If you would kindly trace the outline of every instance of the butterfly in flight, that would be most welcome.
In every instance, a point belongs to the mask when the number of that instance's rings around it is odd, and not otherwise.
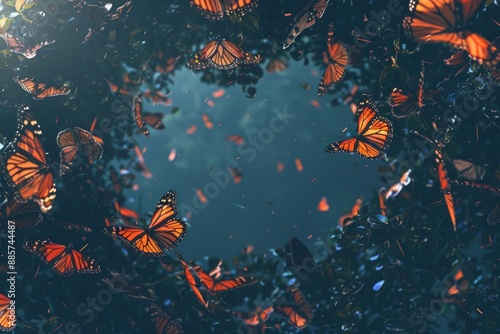
[[[261,62],[262,59],[260,55],[253,55],[221,37],[217,37],[217,39],[210,42],[199,52],[191,59],[187,62],[186,67],[190,69],[196,69],[194,70],[204,69],[209,67],[213,67],[217,69],[230,69],[240,67],[246,67],[255,65]]]
[[[4,31],[0,30],[0,37],[3,38],[7,45],[10,52],[20,54],[29,59],[35,58],[37,51],[43,47],[54,43],[56,41],[46,41],[39,43],[32,47],[27,47],[22,44],[17,38],[10,34]]]
[[[304,30],[310,27],[315,24],[316,20],[322,17],[328,5],[329,0],[311,0],[306,7],[301,10],[294,20],[295,23],[285,41],[282,49],[287,49]]]
[[[240,17],[246,14],[251,11],[258,6],[258,0],[191,0],[191,6],[196,8],[203,16],[209,20],[213,21],[220,20],[224,17],[224,13],[228,16]]]
[[[323,52],[323,59],[327,66],[318,87],[318,95],[321,96],[331,89],[342,80],[345,74],[345,68],[349,65],[350,59],[350,55],[348,50],[344,44],[334,38],[334,27],[332,23],[329,26],[327,44],[327,52]]]
[[[422,42],[435,43],[445,43],[457,48],[466,50],[471,58],[481,64],[490,65],[496,65],[500,59],[500,54],[498,49],[491,43],[480,35],[467,29],[471,24],[471,20],[476,14],[485,4],[485,0],[410,0],[410,8],[411,16],[407,16],[403,22],[403,27],[407,36],[414,39]]]
[[[11,304],[11,300],[6,296],[2,294],[0,294],[0,330],[5,331],[12,331],[15,329],[16,325],[16,321],[15,308],[14,309],[14,314],[11,313],[11,310],[8,309]]]
[[[72,91],[67,87],[63,86],[58,88],[51,86],[49,86],[45,83],[37,82],[33,79],[29,78],[25,78],[21,79],[17,77],[12,78],[20,85],[22,89],[32,95],[33,99],[37,100],[41,100],[50,97],[65,95],[67,95]]]
[[[143,94],[139,93],[133,97],[133,115],[136,126],[140,129],[142,134],[147,137],[149,137],[150,133],[142,117],[143,108],[142,105],[142,95]]]
[[[106,227],[103,232],[108,235],[120,239],[131,244],[138,251],[146,255],[159,257],[165,255],[165,251],[169,251],[176,247],[184,237],[187,230],[187,226],[184,221],[174,217],[178,212],[175,191],[172,190],[167,192],[159,201],[156,206],[148,226],[144,228],[140,227],[132,227],[118,226]]]
[[[40,212],[40,206],[35,202],[31,202],[19,203],[14,199],[10,199],[4,204],[0,206],[0,223],[7,223],[7,221],[11,221],[15,222],[16,228],[29,228],[33,227],[37,225],[43,220],[43,216]]]
[[[28,201],[33,201],[37,202],[42,212],[46,213],[51,209],[56,196],[56,191],[54,179],[50,165],[47,163],[45,151],[41,139],[42,131],[34,116],[27,106],[22,106],[19,112],[19,124],[15,139],[5,151],[2,161],[2,169],[4,172],[4,179],[13,192],[14,198],[20,203],[24,203]]]
[[[391,107],[392,114],[397,118],[403,118],[408,116],[412,113],[419,111],[424,105],[423,101],[424,97],[424,88],[423,90],[424,82],[424,64],[422,64],[422,69],[420,73],[420,77],[418,81],[418,89],[417,94],[405,93],[400,89],[394,88],[389,98],[388,103]]]
[[[150,306],[151,313],[150,313],[155,325],[156,334],[183,334],[184,332],[182,328],[179,323],[171,319],[169,315],[167,315],[158,305],[152,304]]]
[[[74,250],[72,244],[66,246],[53,243],[48,240],[42,241],[38,240],[31,242],[26,242],[22,247],[27,251],[33,253],[39,257],[42,261],[51,266],[53,271],[58,274],[65,277],[73,275],[75,273],[100,273],[100,266],[96,264],[94,260],[82,254],[78,251]]]
[[[300,290],[296,287],[292,287],[288,290],[292,295],[294,300],[293,304],[286,305],[282,305],[278,307],[278,312],[286,316],[290,324],[299,329],[305,328],[313,318],[313,310],[310,304],[306,301],[304,296]]]
[[[352,138],[333,143],[326,147],[325,151],[329,153],[346,152],[351,153],[355,153],[365,158],[372,159],[381,159],[384,155],[386,150],[390,145],[393,135],[393,127],[389,120],[384,117],[378,115],[377,109],[372,100],[370,95],[365,93],[362,97],[362,99],[357,108],[357,135]]]
[[[204,298],[202,293],[201,292],[198,287],[198,284],[196,278],[193,273],[193,268],[187,263],[183,260],[182,256],[178,253],[177,252],[177,256],[183,268],[185,278],[188,284],[200,303],[205,306],[205,308],[209,309],[209,301]]]
[[[241,276],[234,278],[216,281],[213,277],[203,271],[203,269],[199,266],[193,266],[194,269],[201,282],[206,289],[210,293],[217,293],[235,289],[250,285],[251,285],[257,282],[253,277],[245,277]]]
[[[236,311],[232,313],[234,314],[240,318],[243,322],[245,324],[249,326],[257,326],[261,325],[264,326],[266,321],[268,320],[272,313],[273,313],[274,309],[273,307],[269,307],[265,309],[263,309],[257,308],[255,311],[251,312],[244,312]]]
[[[68,128],[58,133],[57,138],[57,145],[61,148],[60,155],[60,174],[62,175],[73,166],[74,162],[78,163],[78,160],[83,156],[87,159],[90,164],[95,160],[101,159],[103,152],[101,145],[96,141],[91,133],[78,127]]]

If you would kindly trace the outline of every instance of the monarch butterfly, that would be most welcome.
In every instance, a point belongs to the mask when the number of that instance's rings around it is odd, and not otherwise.
[[[241,318],[243,322],[247,325],[252,326],[257,326],[262,325],[267,321],[274,310],[273,306],[262,310],[258,308],[253,312],[234,312],[234,314]]]
[[[75,273],[100,273],[100,266],[95,263],[95,260],[88,257],[73,249],[72,243],[67,246],[53,243],[48,240],[42,241],[38,240],[31,242],[26,242],[22,247],[27,251],[33,253],[39,257],[42,261],[51,266],[53,271],[59,275],[67,277],[72,275]]]
[[[151,315],[155,324],[156,334],[183,334],[184,332],[180,324],[175,321],[171,320],[170,316],[165,313],[158,305],[152,304],[150,306],[151,311]]]
[[[329,153],[345,152],[352,153],[356,153],[361,156],[370,159],[380,159],[384,156],[384,152],[389,146],[392,140],[393,133],[393,129],[392,125],[388,119],[377,115],[377,108],[373,103],[370,95],[365,93],[362,98],[362,101],[358,104],[357,111],[357,135],[352,138],[333,143],[326,147],[325,151]]]
[[[19,112],[19,122],[18,129],[15,140],[6,150],[4,158],[2,161],[2,169],[5,171],[4,178],[13,192],[14,197],[18,202],[23,203],[32,200],[38,203],[42,212],[48,212],[52,207],[56,194],[56,190],[54,181],[54,177],[50,170],[50,166],[47,162],[45,152],[41,140],[42,131],[38,123],[27,106],[23,106]]]
[[[451,191],[450,181],[447,174],[447,171],[444,165],[444,160],[441,152],[438,148],[435,151],[436,156],[437,168],[437,172],[441,190],[443,194],[448,210],[453,226],[453,228],[456,232],[456,215],[454,206],[453,197]]]
[[[453,164],[459,173],[459,177],[460,176],[470,181],[482,180],[486,172],[485,166],[477,165],[469,161],[458,159],[454,159]]]
[[[297,287],[293,287],[289,290],[293,294],[294,304],[292,305],[284,305],[278,307],[278,312],[288,317],[290,324],[299,329],[305,328],[313,318],[313,310],[310,304],[306,302],[305,298],[301,291]]]
[[[0,37],[4,39],[8,47],[10,52],[13,52],[18,54],[22,54],[25,58],[31,59],[35,57],[38,50],[45,46],[52,44],[55,42],[54,40],[41,42],[30,48],[23,45],[17,38],[10,34],[4,31],[0,31]]]
[[[287,59],[283,57],[277,57],[275,58],[270,60],[270,61],[266,66],[266,72],[270,73],[281,72],[285,71],[288,67],[289,63]]]
[[[33,202],[19,203],[15,199],[11,199],[0,208],[0,221],[3,223],[9,221],[14,221],[16,228],[30,228],[36,226],[44,219],[40,212],[40,209],[37,203]]]
[[[210,42],[199,52],[191,59],[187,62],[186,67],[190,69],[196,69],[194,70],[203,69],[209,67],[213,67],[217,69],[230,69],[245,66],[252,66],[260,63],[262,59],[260,55],[253,55],[232,43],[225,40],[224,38],[218,37],[217,39]]]
[[[392,114],[397,118],[403,118],[408,116],[412,113],[417,111],[424,106],[423,101],[424,70],[424,67],[422,63],[422,69],[420,73],[420,77],[418,83],[418,91],[416,95],[412,94],[406,94],[400,89],[394,88],[389,98],[388,103],[391,107]]]
[[[78,127],[65,129],[57,134],[57,143],[61,149],[60,154],[60,161],[61,165],[60,170],[60,174],[63,175],[66,170],[70,169],[79,156],[83,155],[87,158],[90,164],[96,159],[101,159],[103,152],[101,145],[96,141],[91,133]]]
[[[405,18],[403,24],[406,34],[410,37],[420,41],[434,43],[447,43],[454,47],[466,50],[472,59],[482,64],[491,65],[496,65],[500,59],[500,55],[496,47],[483,37],[466,29],[470,25],[470,21],[484,4],[485,0],[442,0],[438,1],[428,0],[412,0],[410,3],[410,11],[414,14]]]
[[[318,87],[318,95],[320,96],[324,94],[329,90],[333,88],[333,86],[341,81],[345,74],[345,69],[348,64],[349,66],[350,56],[348,49],[340,42],[334,39],[334,25],[330,23],[328,33],[327,48],[327,52],[323,52],[323,59],[327,66]]]
[[[14,314],[11,313],[11,310],[9,310],[9,306],[11,305],[11,300],[6,296],[2,294],[0,294],[0,329],[3,331],[12,331],[16,328],[16,324],[15,307],[14,310]]]
[[[285,41],[282,49],[287,49],[295,40],[305,29],[310,27],[315,24],[316,20],[322,17],[328,5],[329,0],[311,0],[306,7],[301,10],[294,20],[295,23]]]
[[[185,277],[188,284],[200,303],[206,307],[208,311],[209,300],[206,301],[202,294],[198,288],[196,280],[191,270],[192,268],[183,260],[182,256],[178,253],[177,252],[177,256],[183,268]]]
[[[139,93],[133,97],[133,115],[136,126],[141,130],[141,133],[147,137],[150,137],[150,133],[146,125],[142,115],[143,110],[142,103],[142,93]]]
[[[258,0],[191,0],[191,6],[193,6],[206,18],[212,21],[221,20],[225,13],[229,16],[235,16],[240,17],[251,11],[258,6]]]
[[[203,271],[203,269],[199,266],[193,266],[194,269],[201,282],[208,291],[210,293],[216,293],[235,289],[239,288],[253,284],[257,282],[253,277],[246,277],[241,276],[231,279],[216,281],[209,275]]]
[[[149,112],[143,112],[142,114],[142,118],[145,123],[154,128],[158,130],[162,130],[165,129],[165,125],[162,121],[164,114],[160,112],[153,113]]]
[[[37,82],[30,78],[19,79],[17,76],[13,78],[21,87],[21,88],[30,94],[33,95],[33,99],[37,100],[41,100],[50,97],[58,96],[63,95],[68,95],[71,91],[70,89],[64,86],[58,88],[50,86],[44,83]]]
[[[156,206],[152,217],[149,224],[146,228],[136,227],[126,227],[122,226],[108,227],[104,229],[104,233],[110,236],[119,238],[124,241],[131,244],[137,251],[150,256],[164,256],[166,251],[171,250],[176,247],[186,234],[187,226],[183,221],[174,217],[178,212],[176,204],[176,196],[175,191],[171,190],[166,193],[159,201]]]

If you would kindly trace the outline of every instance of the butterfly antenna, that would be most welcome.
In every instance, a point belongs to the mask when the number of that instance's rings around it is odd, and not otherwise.
[[[88,243],[80,249],[79,252],[81,252],[90,244]]]

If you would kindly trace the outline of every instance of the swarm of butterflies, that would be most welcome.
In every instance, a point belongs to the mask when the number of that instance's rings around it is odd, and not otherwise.
[[[416,122],[421,112],[431,110],[448,83],[438,86],[425,73],[431,64],[423,60],[411,81],[397,80],[397,75],[404,76],[397,58],[410,57],[431,43],[453,49],[452,57],[442,57],[443,64],[454,69],[453,75],[446,79],[451,83],[470,68],[482,74],[496,87],[500,81],[500,39],[489,40],[472,28],[486,5],[497,6],[489,1],[442,0],[411,0],[398,24],[403,36],[390,35],[395,56],[388,56],[387,48],[377,48],[376,38],[366,40],[370,56],[385,67],[380,76],[380,82],[390,81],[384,90],[368,92],[362,91],[370,87],[355,78],[353,69],[359,67],[360,61],[352,51],[353,46],[338,31],[344,28],[335,21],[324,22],[335,1],[311,0],[295,15],[288,33],[274,41],[266,70],[270,73],[287,70],[288,58],[284,52],[294,48],[295,58],[301,60],[307,49],[302,38],[318,22],[327,28],[310,38],[321,39],[322,48],[314,52],[324,70],[317,88],[318,96],[341,94],[342,104],[351,105],[357,125],[355,133],[349,138],[331,143],[324,150],[329,153],[350,153],[369,159],[384,159],[392,164],[398,161],[389,154],[392,145],[405,134],[420,138],[432,147],[427,154],[433,157],[435,166],[430,173],[438,185],[449,219],[448,225],[454,232],[459,230],[459,201],[453,196],[455,187],[475,188],[488,193],[494,198],[485,214],[489,227],[500,224],[500,178],[496,172],[492,182],[484,182],[487,167],[462,159],[451,160],[457,179],[451,179],[445,150],[451,141],[451,126],[442,131],[447,135],[437,139],[424,135],[425,128],[399,129],[402,120]],[[2,188],[6,196],[0,210],[1,222],[14,221],[17,228],[33,228],[50,215],[57,202],[57,189],[74,174],[95,168],[103,157],[107,142],[93,133],[97,117],[89,128],[74,126],[63,129],[55,138],[46,138],[35,114],[26,103],[10,108],[17,111],[18,127],[14,138],[3,146],[1,152]],[[220,265],[208,273],[198,264],[187,261],[177,252],[177,264],[161,264],[165,269],[180,268],[173,276],[181,276],[201,307],[197,312],[224,313],[248,332],[284,331],[279,321],[274,321],[274,329],[267,325],[268,319],[280,318],[298,331],[312,325],[319,318],[313,302],[301,290],[301,284],[307,287],[307,281],[334,279],[333,269],[328,265],[307,272],[307,279],[298,274],[305,259],[314,258],[302,243],[293,238],[287,245],[295,275],[286,288],[279,291],[267,291],[271,301],[251,310],[226,309],[221,312],[224,293],[241,288],[250,289],[273,285],[263,272],[262,277],[223,271]],[[175,191],[171,190],[160,198],[146,226],[139,226],[126,219],[139,217],[114,201],[120,218],[111,221],[106,218],[103,233],[132,247],[138,254],[163,259],[184,239],[188,226],[178,215]],[[246,39],[224,34],[228,31],[221,29],[205,37],[211,40],[185,61],[180,61],[182,52],[169,58],[159,53],[155,72],[166,77],[181,65],[195,71],[218,71],[229,78],[242,77],[256,68],[266,59],[260,53],[262,47],[257,43],[249,43],[252,49],[243,46]],[[159,85],[151,85],[145,90],[142,85],[147,79],[143,67],[133,79],[127,72],[119,82],[103,77],[113,95],[126,97],[126,117],[138,132],[147,137],[152,136],[148,126],[158,130],[165,129],[162,113],[151,113],[143,110],[143,99],[170,107],[169,90]],[[40,239],[23,242],[22,249],[35,255],[57,275],[68,277],[76,274],[98,274],[105,269],[83,250],[90,244],[76,246],[63,240]],[[200,15],[205,25],[218,28],[222,20],[253,28],[256,12],[263,4],[255,0],[190,0],[190,15]],[[84,1],[71,1],[72,5],[82,17],[92,17],[94,22],[80,43],[90,45],[109,26],[126,20],[137,4],[131,0],[112,11],[106,6],[89,4]],[[78,98],[78,85],[62,79],[49,84],[35,77],[15,75],[8,79],[17,85],[34,100]],[[0,34],[8,52],[20,56],[24,62],[40,59],[40,55],[55,44],[56,40],[38,41],[28,47],[22,37],[1,27]],[[379,193],[379,210],[384,217],[389,214],[388,203],[399,199],[411,185],[412,170],[408,168],[387,191],[384,187]],[[156,333],[184,333],[183,324],[154,303],[148,307]],[[360,217],[366,216],[358,204],[343,221],[346,233],[361,234]],[[7,318],[10,299],[0,293],[0,330],[14,331]],[[121,194],[123,187],[129,185],[126,173],[119,173],[111,167],[109,173],[114,193]],[[47,141],[52,141],[59,147],[59,159],[51,160],[46,151]],[[342,314],[345,319],[359,317],[351,304]],[[347,288],[346,295],[356,295],[364,286],[354,286]],[[148,299],[145,292],[131,294],[132,288],[120,290],[141,299]],[[396,245],[404,253],[399,238],[388,239],[382,243]],[[418,45],[413,50],[402,41],[403,37]],[[386,118],[379,109],[387,107],[391,110]],[[500,126],[485,113],[492,127]],[[377,291],[384,284],[381,280],[372,290]],[[491,232],[481,232],[491,240]],[[346,275],[338,268],[337,275]],[[250,271],[250,263],[243,271]],[[128,36],[132,40],[137,32]],[[144,163],[137,168],[146,169]],[[381,102],[380,95],[387,98]],[[295,13],[286,13],[285,18]]]

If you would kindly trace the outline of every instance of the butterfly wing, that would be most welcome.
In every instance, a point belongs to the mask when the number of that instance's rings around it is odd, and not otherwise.
[[[194,6],[203,16],[209,20],[214,21],[222,19],[224,15],[224,11],[220,0],[191,0],[191,6]]]
[[[164,114],[162,113],[157,113],[143,112],[142,114],[142,118],[145,123],[151,126],[156,129],[160,130],[165,129],[165,126],[162,121]]]
[[[482,180],[486,172],[484,167],[465,160],[458,159],[454,159],[453,164],[454,166],[460,174],[460,176],[470,181]]]
[[[149,137],[150,133],[148,129],[147,128],[142,116],[143,109],[142,104],[142,94],[140,93],[134,97],[133,102],[133,115],[136,126],[140,129],[142,134],[147,137]]]
[[[345,74],[345,67],[349,64],[350,58],[348,50],[342,43],[338,42],[328,46],[328,53],[323,55],[325,59],[328,63],[327,67],[319,84],[318,89],[318,95],[320,96],[324,94],[329,90],[333,88],[335,84],[339,83],[343,78]]]
[[[159,201],[156,206],[148,228],[154,233],[154,238],[162,249],[165,251],[171,250],[177,246],[181,242],[185,235],[187,230],[187,226],[184,221],[173,217],[179,212],[176,205],[176,195],[174,190],[167,192]]]
[[[0,330],[5,331],[12,331],[15,329],[16,325],[16,318],[14,313],[14,319],[11,319],[11,314],[9,309],[8,311],[8,308],[10,304],[10,299],[6,296],[2,294],[0,294]]]
[[[203,296],[199,290],[197,286],[195,278],[190,269],[190,266],[184,261],[179,253],[177,253],[178,258],[181,263],[183,267],[186,280],[191,289],[201,304],[208,308],[209,301],[205,301],[205,300]]]
[[[22,107],[19,117],[20,122],[14,143],[6,152],[6,157],[3,159],[2,164],[5,171],[4,179],[13,191],[15,199],[21,203],[32,200],[37,202],[44,213],[50,210],[56,195],[56,190],[53,176],[47,163],[45,156],[45,152],[40,137],[42,133],[39,125],[33,115],[27,107]]]
[[[91,164],[96,159],[100,159],[102,156],[103,150],[101,145],[96,141],[91,133],[78,127],[66,129],[60,132],[57,137],[57,143],[61,149],[60,154],[60,159],[61,167],[64,167],[61,172],[71,167],[77,158],[77,155],[84,155]]]
[[[250,12],[256,7],[258,6],[258,0],[224,0],[224,5],[225,11],[227,15],[232,16],[240,17]]]
[[[35,58],[37,51],[43,47],[51,44],[56,41],[46,41],[39,43],[34,46],[30,48],[25,47],[24,45],[20,43],[18,39],[17,39],[12,35],[6,32],[0,33],[0,37],[4,39],[7,45],[8,45],[9,51],[20,54],[29,59]]]
[[[435,151],[437,163],[437,171],[438,177],[440,184],[440,188],[443,193],[445,200],[453,226],[454,230],[456,230],[456,218],[453,197],[451,193],[451,188],[448,176],[447,177],[447,172],[444,165],[444,161],[440,150]]]
[[[152,304],[150,307],[151,311],[151,315],[155,324],[156,334],[184,334],[183,330],[179,323],[175,321],[171,320],[170,316],[163,311],[158,305]]]
[[[230,69],[238,67],[242,65],[254,65],[260,63],[261,59],[260,55],[255,56],[243,50],[234,44],[221,38],[216,38],[218,39],[210,42],[186,64],[187,67],[193,69],[202,69],[208,67],[213,67],[217,69]]]
[[[295,23],[285,41],[282,49],[287,49],[304,30],[310,27],[315,24],[317,18],[321,18],[325,11],[328,4],[329,0],[311,0],[306,7],[301,10],[298,15],[294,18]]]
[[[33,202],[19,203],[14,199],[10,199],[0,210],[0,218],[2,222],[7,222],[7,220],[14,221],[17,228],[30,228],[35,226],[39,224],[43,219],[43,217],[40,213],[40,209],[37,203]]]
[[[142,228],[138,227],[111,226],[104,229],[104,233],[108,235],[113,237],[118,238],[126,242],[131,244],[136,250],[146,255],[155,256],[164,256],[165,254],[161,247],[158,244],[150,235],[148,235],[146,230]]]

